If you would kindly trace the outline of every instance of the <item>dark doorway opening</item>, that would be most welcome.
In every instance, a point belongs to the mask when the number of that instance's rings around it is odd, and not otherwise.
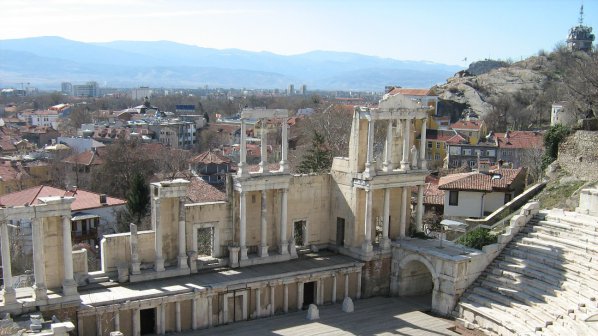
[[[303,309],[308,309],[309,305],[314,303],[314,299],[316,294],[315,289],[315,282],[306,282],[308,283],[304,283],[303,300]]]
[[[345,226],[345,219],[343,218],[337,217],[337,226],[336,245],[339,246],[344,246]]]
[[[140,310],[140,334],[145,335],[156,334],[156,311],[155,307],[150,309],[144,309]]]

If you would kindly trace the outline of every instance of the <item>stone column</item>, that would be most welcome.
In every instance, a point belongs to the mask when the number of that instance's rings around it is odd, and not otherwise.
[[[242,191],[240,193],[239,212],[240,210],[240,231],[239,235],[240,243],[240,260],[248,260],[247,254],[246,239],[246,206],[247,208],[246,199],[246,192]]]
[[[69,214],[68,216],[62,215],[63,247],[64,271],[64,279],[62,284],[63,288],[63,295],[77,295],[77,285],[74,280],[73,271],[73,257],[72,252],[71,229],[71,218]]]
[[[427,118],[423,118],[425,119],[422,119],[422,123],[420,141],[420,168],[425,170],[426,168],[427,170],[427,162],[426,155],[427,141],[426,136]]]
[[[373,165],[373,158],[374,126],[374,120],[368,120],[367,146],[367,151],[366,160],[365,164],[364,177],[368,178],[375,175],[375,167],[371,165]]]
[[[208,301],[208,325],[209,327],[213,327],[213,301],[212,296],[209,296],[207,297]]]
[[[82,315],[77,315],[77,326],[76,324],[77,335],[83,335],[84,324],[84,320]],[[133,332],[133,336],[137,336],[139,335],[135,335]]]
[[[383,250],[388,250],[390,247],[389,228],[390,222],[389,224],[390,216],[390,188],[385,188],[384,191],[383,220],[383,228],[382,237],[380,245]]]
[[[198,317],[198,301],[199,301],[197,296],[194,296],[192,300],[192,330],[196,330],[199,328]]]
[[[120,312],[119,310],[115,310],[114,313],[114,330],[119,331],[120,329]]]
[[[270,304],[271,308],[270,315],[273,316],[274,316],[275,312],[275,285],[271,284],[270,285]]]
[[[344,299],[345,298],[349,297],[349,274],[347,273],[345,273],[344,295]]]
[[[185,197],[179,197],[179,211],[178,234],[178,269],[188,269],[189,267],[187,261],[186,249],[185,228],[186,219],[185,204]]]
[[[287,235],[287,218],[288,196],[288,189],[284,188],[286,189],[282,189],[281,213],[280,224],[280,234],[279,253],[283,255],[288,254],[288,247],[289,241]]]
[[[163,303],[158,307],[160,307],[159,312],[160,312],[159,317],[160,324],[159,325],[159,332],[157,332],[161,335],[165,334],[166,326],[166,305],[167,304]]]
[[[287,160],[288,150],[288,127],[287,120],[285,117],[282,121],[282,143],[280,167],[280,171],[283,172],[287,172],[288,170],[288,164]]]
[[[333,283],[332,284],[332,298],[331,300],[333,304],[336,303],[336,299],[337,285],[337,276],[335,272],[332,276]]]
[[[284,313],[287,313],[288,311],[288,284],[285,283],[283,289],[283,309]]]
[[[176,301],[175,304],[175,324],[176,332],[179,333],[181,332],[181,308],[180,301]]]
[[[162,243],[162,227],[160,217],[160,199],[154,199],[153,205],[154,211],[153,222],[154,220],[155,242],[155,264],[154,269],[158,272],[164,271],[164,263]]]
[[[133,309],[132,312],[131,317],[132,315],[132,335],[135,336],[139,336],[140,334],[140,309]]]
[[[260,149],[261,159],[259,165],[259,172],[261,173],[266,172],[268,171],[267,150],[267,138],[266,123],[266,119],[261,119],[260,122],[261,123],[260,136],[261,141],[260,145]]]
[[[32,231],[33,247],[34,275],[35,281],[34,288],[35,300],[45,300],[48,298],[47,294],[47,290],[45,282],[45,271],[44,248],[44,239],[43,226],[44,218],[32,218]]]
[[[260,257],[268,257],[267,233],[267,191],[262,189],[261,194],[261,215],[260,238],[260,247],[258,252]]]
[[[256,318],[260,318],[261,316],[261,288],[256,288]]]
[[[239,149],[240,157],[238,167],[237,175],[241,177],[249,175],[248,174],[248,169],[246,161],[246,127],[245,120],[241,118],[241,129]]]
[[[383,162],[383,171],[388,172],[392,171],[393,169],[392,155],[393,139],[393,121],[392,119],[388,120],[386,139],[385,144],[385,158]]]
[[[401,162],[401,169],[404,170],[409,170],[410,168],[409,158],[410,152],[409,144],[410,142],[410,128],[411,120],[409,119],[405,119],[404,122],[403,143],[403,154]]]
[[[97,335],[103,335],[102,324],[101,314],[97,313],[95,317],[96,317],[96,331]]]
[[[365,213],[364,224],[365,236],[364,241],[362,247],[362,251],[365,253],[370,253],[373,249],[371,240],[372,222],[372,196],[373,190],[365,189],[366,196]]]
[[[140,263],[138,251],[138,233],[136,224],[130,223],[130,238],[131,260],[131,274],[136,275],[141,273],[140,268],[141,263]]]
[[[304,283],[302,282],[297,282],[297,293],[298,291],[297,298],[297,309],[300,310],[302,309],[303,305],[303,301]]]
[[[409,187],[405,186],[406,187],[402,187],[401,198],[402,196],[401,203],[400,224],[399,237],[402,239],[406,237],[406,233],[408,225],[408,218],[407,213],[409,197]]]
[[[361,297],[362,278],[361,280],[362,271],[360,269],[357,273],[357,288],[356,299],[360,299]]]
[[[425,184],[418,186],[417,204],[416,207],[416,222],[417,228],[419,231],[423,231],[423,226],[424,204],[423,205],[424,196]]]
[[[3,280],[4,284],[2,292],[3,296],[4,306],[7,306],[13,303],[16,303],[16,292],[13,286],[12,282],[11,261],[8,231],[8,225],[5,219],[0,223],[1,247],[2,258],[3,272]]]

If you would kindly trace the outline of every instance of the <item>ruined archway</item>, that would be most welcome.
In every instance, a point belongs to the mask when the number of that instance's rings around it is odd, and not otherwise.
[[[418,297],[418,300],[427,305],[434,306],[434,292],[439,286],[437,273],[432,264],[428,259],[420,255],[413,254],[404,258],[399,262],[398,273],[398,295],[405,297]]]

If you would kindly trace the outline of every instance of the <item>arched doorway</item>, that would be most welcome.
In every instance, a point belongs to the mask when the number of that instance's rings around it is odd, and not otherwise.
[[[433,305],[433,293],[436,288],[438,279],[435,270],[430,262],[422,256],[418,255],[410,255],[402,260],[399,264],[398,281],[398,295],[402,297],[411,297],[423,305],[431,309]]]

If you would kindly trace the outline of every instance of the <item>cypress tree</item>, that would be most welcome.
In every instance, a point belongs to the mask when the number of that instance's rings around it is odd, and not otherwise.
[[[297,169],[299,173],[319,173],[326,172],[330,169],[332,162],[332,156],[325,143],[324,136],[314,130],[312,141],[312,146],[306,153]]]
[[[137,217],[137,224],[140,224],[141,218],[145,216],[150,203],[150,191],[148,186],[145,181],[144,177],[140,173],[136,173],[133,178],[129,191],[127,194],[127,208],[131,216]]]

